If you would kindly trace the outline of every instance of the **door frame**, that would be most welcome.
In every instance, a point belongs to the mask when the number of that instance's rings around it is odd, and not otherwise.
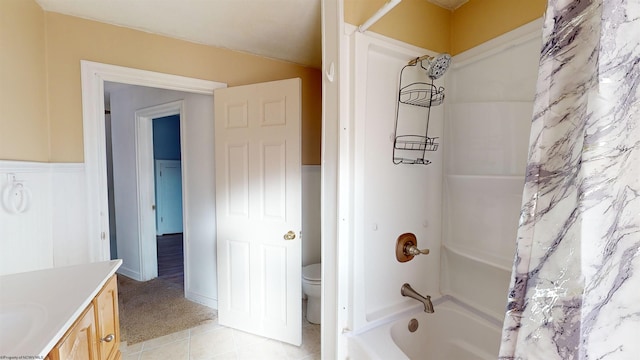
[[[180,130],[181,154],[185,153],[183,146],[186,141],[185,136],[184,99],[137,110],[135,114],[136,162],[136,172],[138,203],[138,221],[139,225],[138,240],[141,274],[142,281],[150,280],[158,276],[156,230],[156,217],[157,205],[155,199],[153,133],[153,119],[174,115],[180,115]],[[186,184],[184,177],[186,173],[182,173],[183,181],[182,191],[183,201],[186,201],[184,194]],[[183,229],[183,245],[187,240],[188,235],[187,229]],[[183,206],[182,216],[184,224],[188,207]],[[184,251],[184,264],[188,264],[188,251]],[[185,285],[188,275],[188,267],[184,265],[185,273]]]
[[[83,122],[84,161],[86,175],[87,207],[87,223],[89,238],[90,257],[92,261],[105,261],[110,259],[109,227],[106,164],[106,147],[104,110],[104,82],[106,81],[207,95],[213,95],[214,89],[227,87],[226,83],[216,82],[125,67],[81,60],[81,79]],[[185,273],[185,279],[189,274]]]
[[[321,351],[323,358],[343,359],[348,357],[348,338],[344,334],[350,333],[350,324],[351,308],[350,304],[351,286],[350,282],[351,236],[349,225],[352,221],[349,203],[350,161],[348,150],[352,135],[348,121],[351,115],[349,68],[349,45],[345,39],[349,34],[345,32],[344,11],[344,0],[322,0],[321,6],[322,50],[322,119],[321,214],[322,304]]]
[[[213,95],[214,89],[227,87],[226,83],[198,79],[89,61],[81,60],[81,80],[83,123],[84,162],[87,197],[87,229],[90,255],[91,261],[106,261],[110,259],[107,176],[106,171],[106,147],[104,109],[104,82],[107,81],[208,95]],[[333,72],[324,67],[335,61],[338,66],[346,62],[345,52],[332,51],[331,56],[324,55],[323,64],[323,85],[330,89],[323,89],[323,147],[326,146],[328,154],[323,155],[322,176],[322,207],[321,236],[323,278],[327,280],[323,282],[322,329],[321,343],[322,353],[329,357],[334,354],[347,354],[346,341],[337,332],[338,326],[347,316],[336,310],[339,294],[342,300],[347,293],[345,280],[342,276],[338,286],[330,279],[336,279],[338,263],[342,269],[346,269],[346,255],[338,257],[337,244],[348,244],[337,240],[337,226],[336,215],[338,211],[337,197],[338,153],[338,123],[324,112],[339,113],[338,81],[333,82]],[[343,8],[341,1],[323,3],[323,28],[330,31],[332,44],[340,44],[341,37],[337,27],[343,28],[342,18]],[[332,75],[329,81],[325,80],[324,73]],[[322,41],[326,43],[329,36],[325,34]],[[331,101],[325,100],[326,95]],[[337,24],[335,27],[327,26]]]

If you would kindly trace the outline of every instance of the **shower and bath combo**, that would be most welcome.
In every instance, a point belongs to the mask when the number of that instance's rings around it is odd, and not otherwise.
[[[425,55],[411,60],[402,69],[400,73],[400,82],[397,100],[393,152],[393,164],[420,164],[427,165],[432,162],[426,158],[426,151],[436,151],[438,147],[438,138],[429,136],[428,132],[431,107],[442,104],[444,100],[444,88],[435,86],[434,81],[444,75],[450,65],[451,57],[448,53],[434,56]],[[406,124],[416,120],[404,118],[403,114],[406,110],[404,106],[412,106],[426,108],[426,119],[420,133],[415,130],[415,124]],[[411,75],[405,74],[405,70],[409,72],[418,72],[411,74],[415,77],[427,77],[422,81],[412,81],[405,85],[406,78]],[[409,126],[412,130],[404,129]]]

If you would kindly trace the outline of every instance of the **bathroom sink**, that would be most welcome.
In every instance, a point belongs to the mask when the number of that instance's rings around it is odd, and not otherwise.
[[[13,353],[13,349],[18,349],[24,344],[29,342],[30,338],[38,329],[38,323],[42,323],[46,316],[44,309],[41,305],[30,303],[14,303],[12,304],[0,304],[0,353],[4,355]]]

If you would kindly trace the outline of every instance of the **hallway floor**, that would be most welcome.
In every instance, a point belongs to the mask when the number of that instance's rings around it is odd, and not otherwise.
[[[285,360],[311,360],[320,359],[320,325],[311,324],[304,319],[302,328],[303,344],[299,347],[236,330],[219,325],[216,320],[210,323],[129,346],[121,342],[122,360],[153,360],[157,359],[166,360],[243,360],[255,359],[266,360],[270,359]]]
[[[157,255],[158,277],[162,278],[183,287],[184,283],[184,260],[183,237],[183,233],[178,233],[176,234],[169,234],[158,236],[156,237],[157,243]]]

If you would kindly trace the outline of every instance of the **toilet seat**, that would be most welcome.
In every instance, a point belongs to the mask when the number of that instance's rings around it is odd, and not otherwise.
[[[321,265],[322,264],[318,263],[317,264],[313,264],[309,265],[303,267],[302,272],[302,276],[304,280],[310,283],[320,283],[321,279]]]

